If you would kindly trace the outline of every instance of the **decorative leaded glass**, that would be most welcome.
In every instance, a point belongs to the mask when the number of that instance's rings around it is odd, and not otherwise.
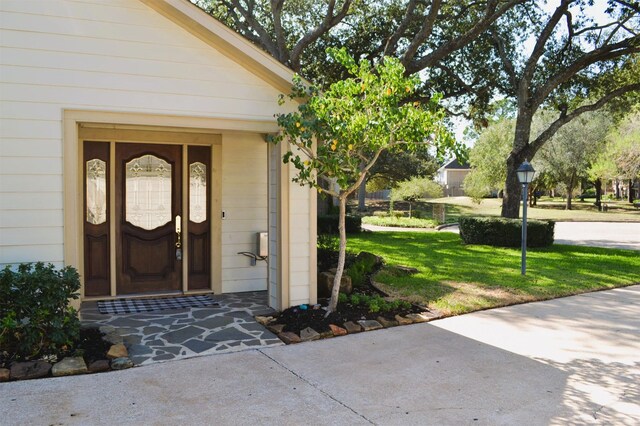
[[[126,163],[126,194],[125,199],[126,219],[129,223],[147,230],[154,229],[172,221],[171,203],[172,193],[172,166],[162,159],[152,155],[145,155]]]
[[[189,206],[189,220],[195,223],[203,223],[207,218],[207,213],[206,209],[207,201],[207,186],[206,165],[200,162],[196,162],[191,164],[190,163],[189,172],[190,185]]]
[[[107,207],[106,176],[106,162],[99,159],[93,159],[86,162],[86,221],[92,224],[98,225],[106,222]]]

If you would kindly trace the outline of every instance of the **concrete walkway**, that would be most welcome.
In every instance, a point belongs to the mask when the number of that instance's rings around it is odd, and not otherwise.
[[[262,349],[174,361],[103,374],[0,384],[0,419],[7,424],[108,424],[328,425],[382,424],[457,425],[640,424],[640,286],[486,311],[423,324],[405,326],[291,346]]]

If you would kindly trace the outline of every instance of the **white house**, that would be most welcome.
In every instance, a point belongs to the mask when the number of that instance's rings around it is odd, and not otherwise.
[[[446,163],[438,169],[435,180],[443,186],[445,196],[464,196],[464,178],[468,175],[471,170],[469,164],[462,164],[455,158]]]
[[[270,305],[278,309],[316,301],[316,192],[291,183],[292,167],[280,161],[285,147],[265,143],[265,134],[278,131],[274,115],[294,106],[278,107],[278,94],[288,93],[293,72],[186,0],[1,0],[0,5],[1,48],[0,59],[0,265],[40,261],[76,267],[82,276],[82,300],[144,295],[269,290]],[[253,262],[240,252],[257,253],[268,248],[267,260]],[[268,243],[258,246],[260,232],[268,232]]]

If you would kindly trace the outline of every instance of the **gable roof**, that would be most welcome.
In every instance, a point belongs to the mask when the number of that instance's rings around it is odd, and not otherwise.
[[[445,169],[449,170],[453,169],[462,170],[468,170],[470,169],[470,165],[466,163],[460,163],[457,159],[456,157],[443,165],[439,170],[443,170]]]
[[[161,14],[181,27],[272,85],[286,95],[291,89],[294,71],[283,65],[268,54],[238,34],[198,7],[187,0],[139,0],[144,4]]]

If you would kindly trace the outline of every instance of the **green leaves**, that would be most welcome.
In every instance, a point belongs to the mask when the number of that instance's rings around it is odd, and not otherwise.
[[[283,157],[284,163],[292,163],[298,172],[293,180],[303,185],[317,186],[316,175],[336,180],[341,192],[332,195],[345,196],[354,191],[360,181],[384,151],[397,152],[413,151],[419,146],[427,144],[435,146],[440,150],[458,148],[443,124],[444,113],[438,104],[439,96],[425,103],[410,100],[420,84],[418,76],[405,76],[405,70],[398,59],[387,57],[374,67],[367,61],[356,62],[344,49],[328,49],[327,54],[346,69],[351,77],[334,83],[324,93],[312,86],[305,86],[300,78],[294,79],[290,99],[306,99],[295,112],[279,115],[277,119],[282,132],[270,138],[273,143],[288,141],[293,148]]]

